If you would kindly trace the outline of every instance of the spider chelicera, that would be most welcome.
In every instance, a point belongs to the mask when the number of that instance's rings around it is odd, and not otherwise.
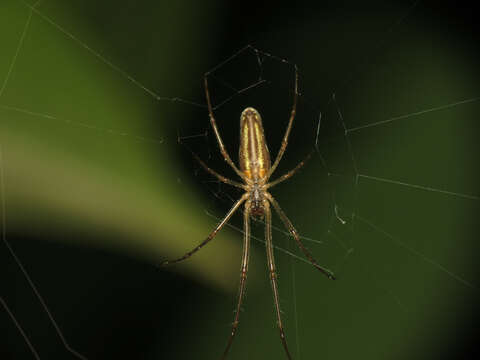
[[[238,299],[231,333],[222,358],[225,359],[233,341],[239,322],[240,309],[245,292],[249,256],[250,238],[250,217],[264,218],[267,259],[275,307],[275,311],[281,340],[288,359],[291,359],[287,344],[280,311],[276,269],[274,259],[272,240],[272,218],[270,206],[272,206],[310,263],[330,279],[336,279],[331,271],[319,265],[303,244],[295,228],[272,195],[268,191],[268,189],[286,180],[295,174],[306,162],[309,158],[310,154],[294,168],[270,183],[269,180],[279,163],[286,149],[296,111],[298,92],[298,70],[295,65],[295,85],[294,98],[290,117],[282,143],[273,165],[271,164],[269,151],[265,139],[261,116],[255,108],[249,107],[242,111],[240,122],[240,130],[239,169],[232,161],[224,145],[214,117],[208,86],[208,72],[204,76],[205,93],[208,107],[210,122],[216,137],[223,158],[243,181],[243,184],[226,178],[207,166],[196,154],[192,153],[205,170],[222,182],[245,190],[244,194],[232,207],[208,237],[196,247],[178,259],[163,262],[162,266],[186,260],[214,238],[241,205],[245,202],[244,217],[244,234]]]

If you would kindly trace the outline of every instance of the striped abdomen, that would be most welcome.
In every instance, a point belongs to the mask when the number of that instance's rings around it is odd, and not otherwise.
[[[250,179],[255,182],[265,180],[271,166],[269,151],[265,139],[261,116],[254,108],[249,107],[242,112],[240,122],[240,140],[239,159],[241,171]]]

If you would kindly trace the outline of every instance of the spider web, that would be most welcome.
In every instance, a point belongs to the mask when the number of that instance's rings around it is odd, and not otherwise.
[[[229,178],[236,178],[220,156],[208,122],[201,77],[207,68],[219,129],[233,159],[238,148],[238,116],[245,106],[253,106],[261,112],[272,157],[279,148],[293,99],[293,62],[300,68],[300,94],[297,115],[287,152],[275,174],[286,173],[314,148],[314,155],[305,168],[272,192],[320,263],[333,270],[340,279],[333,283],[321,277],[302,257],[279,222],[275,224],[274,240],[287,336],[294,358],[392,358],[401,356],[438,357],[467,335],[478,289],[474,264],[475,219],[478,212],[478,175],[475,169],[475,119],[479,106],[474,37],[453,18],[432,12],[425,3],[402,3],[390,9],[379,3],[337,10],[326,6],[322,20],[307,15],[295,34],[278,26],[245,48],[214,51],[216,28],[200,33],[195,13],[203,13],[202,24],[217,21],[218,5],[155,7],[128,4],[108,6],[51,1],[27,2],[8,0],[0,12],[3,18],[0,101],[0,132],[2,187],[3,274],[1,301],[5,331],[2,358],[166,358],[210,358],[218,356],[227,337],[240,257],[241,220],[238,214],[214,242],[172,273],[151,267],[164,257],[182,254],[205,236],[241,193],[211,179],[191,157],[190,150]],[[271,312],[272,301],[263,261],[262,226],[254,226],[253,239],[259,242],[252,255],[245,309],[229,359],[284,357]],[[458,30],[447,33],[443,29],[454,23]],[[97,18],[108,19],[108,26],[101,28]],[[166,20],[181,13],[177,24]]]

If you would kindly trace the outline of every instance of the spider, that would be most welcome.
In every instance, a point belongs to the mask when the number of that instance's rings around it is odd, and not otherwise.
[[[192,151],[192,154],[205,170],[214,176],[220,181],[229,185],[245,190],[243,195],[232,207],[208,237],[193,249],[177,259],[164,261],[162,265],[177,263],[187,259],[212,240],[225,225],[236,211],[245,203],[244,212],[244,233],[238,299],[230,336],[223,354],[222,359],[226,358],[236,333],[239,322],[239,315],[245,291],[248,267],[250,240],[250,217],[263,218],[265,223],[266,252],[275,308],[275,314],[282,344],[288,358],[292,359],[288,348],[280,311],[277,276],[272,243],[272,217],[270,205],[272,206],[304,254],[311,264],[330,279],[335,279],[334,274],[329,270],[319,265],[302,242],[297,231],[272,195],[267,190],[291,177],[310,159],[311,153],[294,168],[274,181],[268,182],[277,167],[287,147],[289,135],[291,131],[296,112],[298,92],[298,70],[295,64],[295,84],[293,104],[287,128],[280,149],[272,166],[269,152],[266,142],[261,117],[258,111],[251,107],[244,108],[240,118],[240,130],[239,169],[231,159],[225,147],[218,129],[214,115],[208,88],[208,71],[204,77],[205,93],[210,121],[223,158],[243,181],[243,184],[225,177],[210,168]]]

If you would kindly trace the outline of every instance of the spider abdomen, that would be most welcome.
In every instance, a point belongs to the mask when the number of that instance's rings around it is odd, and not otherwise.
[[[271,165],[269,153],[265,138],[261,117],[257,110],[251,107],[248,107],[242,112],[240,122],[240,142],[239,157],[240,169],[247,177],[255,182],[265,180],[270,169]]]

